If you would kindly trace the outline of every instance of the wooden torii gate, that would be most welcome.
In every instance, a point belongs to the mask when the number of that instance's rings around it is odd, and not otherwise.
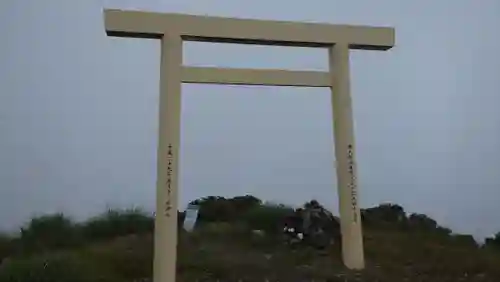
[[[344,264],[351,269],[364,269],[364,255],[361,222],[356,175],[355,150],[350,85],[349,49],[374,50],[388,50],[394,46],[395,32],[394,28],[310,23],[284,22],[186,15],[180,14],[114,10],[104,10],[105,29],[108,35],[118,37],[151,38],[161,40],[160,98],[158,155],[154,255],[154,282],[176,282],[178,179],[181,103],[181,83],[192,83],[324,87],[330,87],[332,102],[336,167],[338,187],[342,239],[342,255]],[[220,68],[182,66],[182,41],[194,41],[327,48],[329,52],[329,72]]]

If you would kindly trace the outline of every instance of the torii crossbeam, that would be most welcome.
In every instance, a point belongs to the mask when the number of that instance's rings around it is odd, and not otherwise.
[[[357,186],[352,112],[350,88],[349,49],[376,50],[388,50],[394,46],[395,32],[394,28],[276,21],[269,21],[186,15],[180,14],[114,10],[104,10],[105,29],[108,35],[119,37],[152,38],[161,40],[160,99],[156,205],[154,255],[154,282],[176,282],[178,186],[178,180],[181,102],[181,83],[240,84],[257,85],[327,87],[331,89],[336,167],[338,186],[342,241],[342,253],[344,264],[351,269],[364,269],[364,255],[360,211],[358,203],[358,190]],[[327,48],[329,52],[329,72],[216,68],[182,66],[182,41],[194,41],[307,47]]]

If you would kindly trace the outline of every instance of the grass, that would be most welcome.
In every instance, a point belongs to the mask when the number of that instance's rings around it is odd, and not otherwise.
[[[179,231],[177,274],[179,281],[370,281],[424,281],[428,282],[465,281],[500,281],[500,250],[496,247],[495,238],[490,238],[488,246],[478,244],[465,235],[452,235],[442,227],[431,224],[434,228],[415,227],[406,216],[402,222],[401,217],[386,214],[382,217],[376,213],[388,208],[384,205],[368,211],[365,215],[364,240],[367,266],[365,270],[358,272],[346,270],[342,264],[338,247],[323,252],[306,247],[291,248],[281,244],[275,224],[288,208],[280,206],[265,206],[261,202],[246,207],[246,211],[240,211],[238,217],[229,218],[224,214],[224,220],[218,220],[211,209],[224,213],[224,207],[237,211],[226,202],[215,208],[213,202],[206,205],[201,202],[200,222],[194,232]],[[0,256],[3,260],[0,266],[0,282],[86,282],[151,281],[153,250],[153,217],[139,210],[110,211],[81,223],[76,223],[60,214],[35,218],[22,227],[18,236],[0,235]],[[250,232],[257,227],[267,232],[264,236]],[[384,221],[376,225],[377,220]]]

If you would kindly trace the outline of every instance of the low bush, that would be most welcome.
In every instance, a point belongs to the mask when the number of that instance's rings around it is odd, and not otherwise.
[[[122,282],[110,273],[98,265],[89,261],[80,258],[77,254],[68,252],[55,252],[48,254],[38,255],[22,258],[7,259],[0,267],[0,281],[5,282]]]
[[[23,254],[27,254],[74,247],[82,244],[82,238],[77,225],[68,217],[62,214],[56,213],[32,218],[30,221],[21,228],[20,236],[17,241],[18,246],[16,247],[17,251]]]
[[[105,240],[117,237],[133,234],[140,234],[151,233],[154,229],[154,218],[142,210],[138,209],[126,209],[124,210],[110,210],[102,214],[88,220],[81,225],[81,232],[86,241],[92,242]]]

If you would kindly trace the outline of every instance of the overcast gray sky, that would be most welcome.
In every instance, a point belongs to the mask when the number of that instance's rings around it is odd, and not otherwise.
[[[484,236],[500,230],[500,114],[497,109],[500,104],[500,36],[500,1],[432,0],[409,1],[393,0],[338,1],[328,0],[290,1],[280,0],[226,1],[150,0],[106,1],[90,0],[68,1],[2,0],[0,6],[0,228],[14,228],[33,214],[61,211],[82,219],[110,207],[143,206],[150,210],[154,208],[159,68],[159,41],[109,38],[104,33],[102,9],[108,7],[251,18],[392,26],[396,28],[397,46],[389,52],[352,51],[352,85],[362,208],[384,202],[398,202],[409,211],[426,213],[457,231]],[[297,204],[315,197],[332,209],[337,209],[336,182],[333,164],[331,109],[328,89],[226,86],[184,85],[181,157],[181,203],[206,195],[232,196],[250,193],[267,200]],[[327,70],[327,51],[309,49],[186,43],[184,62],[189,65]]]

